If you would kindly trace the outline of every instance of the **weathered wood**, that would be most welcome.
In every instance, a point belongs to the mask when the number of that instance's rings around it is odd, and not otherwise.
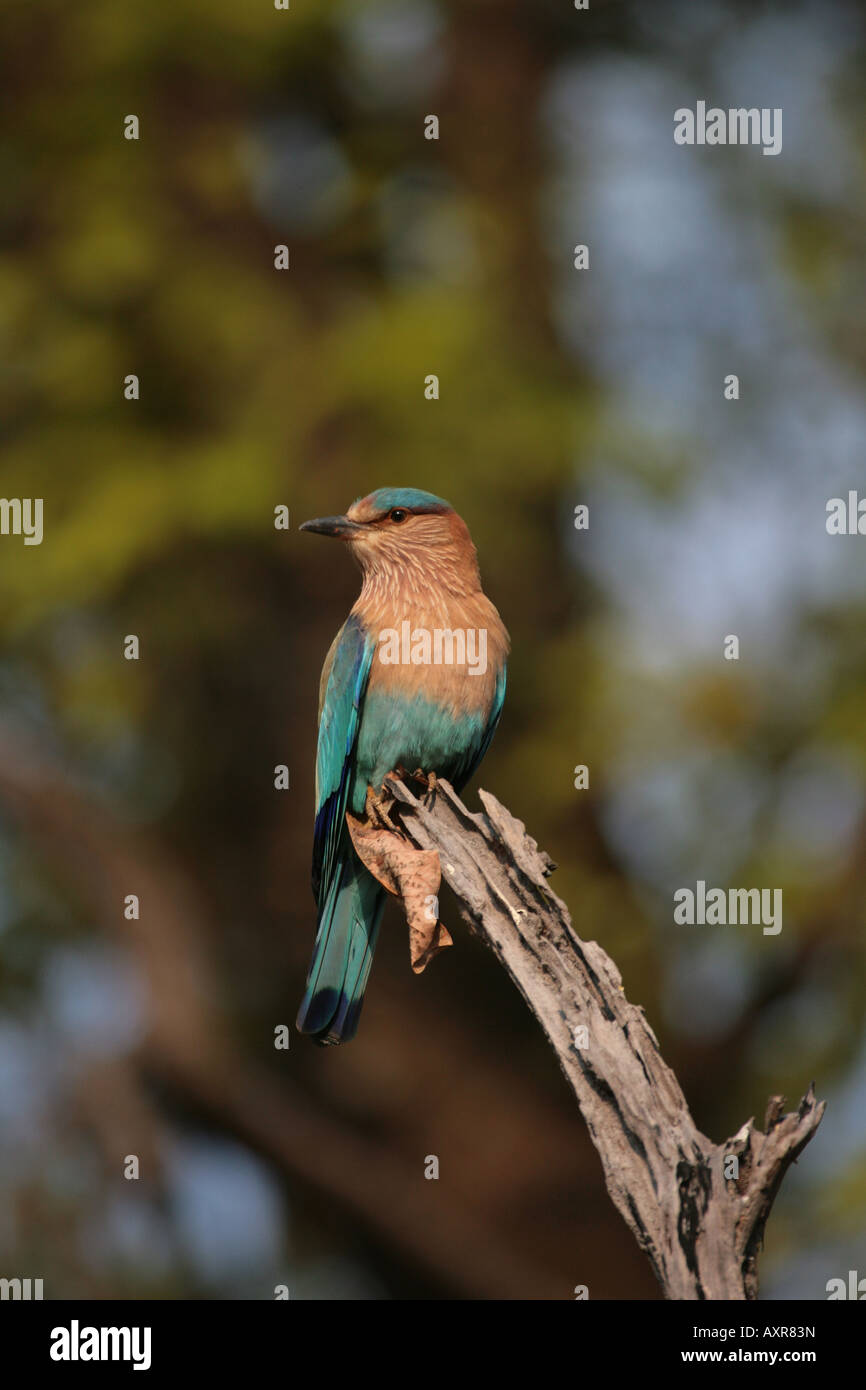
[[[578,938],[565,905],[546,882],[554,866],[517,820],[490,794],[479,792],[484,812],[471,814],[443,780],[421,801],[394,776],[385,785],[396,804],[390,814],[417,849],[438,849],[444,878],[455,893],[465,922],[491,947],[544,1029],[574,1092],[602,1163],[609,1194],[649,1259],[668,1299],[751,1299],[757,1297],[757,1260],[765,1222],[785,1172],[816,1131],[825,1109],[811,1086],[794,1113],[785,1113],[782,1097],[770,1098],[763,1134],[750,1119],[734,1137],[716,1146],[696,1128],[676,1076],[666,1064],[642,1009],[627,1002],[617,966],[597,943]],[[737,1175],[725,1177],[724,1163],[736,1157]]]

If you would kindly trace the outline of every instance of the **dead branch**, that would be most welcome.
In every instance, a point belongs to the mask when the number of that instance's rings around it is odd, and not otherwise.
[[[750,1118],[735,1136],[716,1146],[697,1129],[676,1076],[664,1061],[642,1010],[626,1001],[618,968],[596,942],[583,942],[574,931],[566,905],[550,890],[547,880],[553,866],[519,822],[491,795],[479,791],[484,813],[470,813],[445,781],[421,801],[394,777],[385,785],[397,804],[391,812],[417,850],[438,850],[444,877],[456,895],[464,921],[491,947],[544,1029],[576,1098],[602,1162],[608,1193],[648,1257],[668,1299],[754,1299],[757,1295],[757,1259],[767,1218],[785,1172],[814,1134],[825,1110],[811,1086],[795,1111],[785,1114],[783,1097],[770,1098],[762,1133]]]

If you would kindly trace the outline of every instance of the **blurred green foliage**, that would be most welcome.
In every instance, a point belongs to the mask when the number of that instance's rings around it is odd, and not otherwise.
[[[471,526],[487,588],[510,626],[514,647],[506,715],[481,776],[561,864],[555,881],[583,935],[599,938],[621,966],[629,997],[644,1004],[703,1126],[716,1137],[732,1132],[777,1089],[794,1099],[814,1076],[822,1093],[857,1082],[863,1103],[863,830],[848,856],[805,862],[772,829],[785,770],[813,744],[838,751],[863,787],[866,747],[862,595],[802,616],[798,639],[820,648],[820,678],[799,701],[760,664],[734,671],[698,660],[685,670],[643,665],[628,644],[616,602],[582,561],[570,520],[602,445],[626,478],[642,477],[664,510],[706,465],[689,439],[639,430],[554,328],[557,287],[544,211],[550,160],[537,108],[561,61],[654,49],[629,6],[600,5],[579,36],[556,4],[403,6],[443,68],[420,57],[415,86],[364,81],[359,24],[389,17],[381,4],[294,3],[288,13],[234,0],[154,0],[151,4],[6,0],[0,30],[7,114],[0,144],[0,476],[4,495],[45,497],[45,543],[0,542],[0,616],[5,714],[129,824],[173,849],[208,904],[223,1007],[244,1046],[270,1068],[272,1027],[295,1009],[313,931],[308,869],[318,666],[355,593],[353,574],[295,527],[381,485],[419,485],[450,499]],[[485,1107],[498,1108],[521,1077],[511,1132],[501,1118],[503,1205],[487,1219],[572,1281],[587,1275],[594,1296],[653,1296],[653,1283],[601,1193],[593,1155],[543,1042],[487,956],[464,939],[419,982],[410,976],[396,916],[342,1082],[297,1046],[291,1073],[323,1106],[365,1128],[375,1107],[353,1111],[347,1091],[389,1097],[394,1112],[374,1111],[387,1145],[482,1143]],[[662,921],[661,899],[624,858],[609,827],[608,802],[641,766],[685,764],[698,750],[708,761],[692,843],[709,843],[719,776],[746,767],[764,808],[737,879],[784,885],[787,931],[777,950],[757,934],[737,944],[747,985],[725,1026],[705,1038],[679,1025],[669,979],[690,970],[694,943]],[[82,1250],[113,1189],[83,1128],[46,1105],[51,1152],[8,1185],[18,1216],[17,1259],[45,1259],[65,1294],[195,1296],[208,1284],[176,1247],[158,1279],[108,1256],[96,1275]],[[22,1026],[47,1028],[44,977],[58,948],[101,938],[99,926],[11,818],[4,850],[0,999]],[[866,1228],[866,1154],[840,1139],[839,1173],[828,1150],[779,1208],[768,1232],[769,1269]],[[803,189],[799,205],[781,208],[780,270],[801,293],[815,333],[847,348],[846,265],[863,253]],[[427,1041],[404,1033],[420,995],[454,1048],[485,1056],[471,1105],[458,1113],[430,1082],[428,1139],[399,1122],[408,1069]],[[419,1275],[287,1183],[305,1251],[352,1253],[377,1288],[431,1292]],[[556,1119],[521,1150],[518,1137],[526,1094],[538,1094]],[[199,1120],[159,1097],[157,1108],[169,1132]],[[282,802],[272,791],[272,767],[289,763],[293,789]],[[443,113],[441,144],[422,140],[427,110]],[[862,390],[862,331],[845,360]],[[140,635],[142,660],[122,661],[122,637]],[[574,791],[572,767],[590,765],[591,792]],[[276,505],[291,507],[292,532],[273,530]],[[273,269],[278,243],[290,245],[291,270]],[[320,196],[318,215],[305,222],[304,188]],[[122,138],[126,114],[139,115],[140,140]],[[127,374],[140,376],[140,401],[123,399]],[[441,400],[424,400],[424,377],[439,376]],[[287,130],[295,159],[280,163]],[[556,1173],[546,1191],[537,1165]]]

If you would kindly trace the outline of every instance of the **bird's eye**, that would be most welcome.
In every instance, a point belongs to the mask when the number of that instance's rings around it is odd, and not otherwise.
[[[401,523],[405,521],[409,514],[407,510],[399,508],[393,508],[390,513],[390,519],[396,523]]]

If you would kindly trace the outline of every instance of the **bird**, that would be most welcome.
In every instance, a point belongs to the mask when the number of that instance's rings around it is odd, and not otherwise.
[[[307,520],[299,529],[334,538],[347,545],[362,572],[361,592],[327,653],[320,680],[312,883],[318,911],[315,942],[296,1027],[323,1047],[348,1042],[356,1033],[383,911],[385,891],[360,861],[353,846],[345,814],[364,815],[368,793],[379,796],[385,779],[393,770],[422,779],[445,778],[460,792],[478,767],[498,725],[505,696],[509,636],[497,610],[482,590],[476,551],[466,524],[446,500],[416,488],[382,488],[354,501],[345,514]]]

